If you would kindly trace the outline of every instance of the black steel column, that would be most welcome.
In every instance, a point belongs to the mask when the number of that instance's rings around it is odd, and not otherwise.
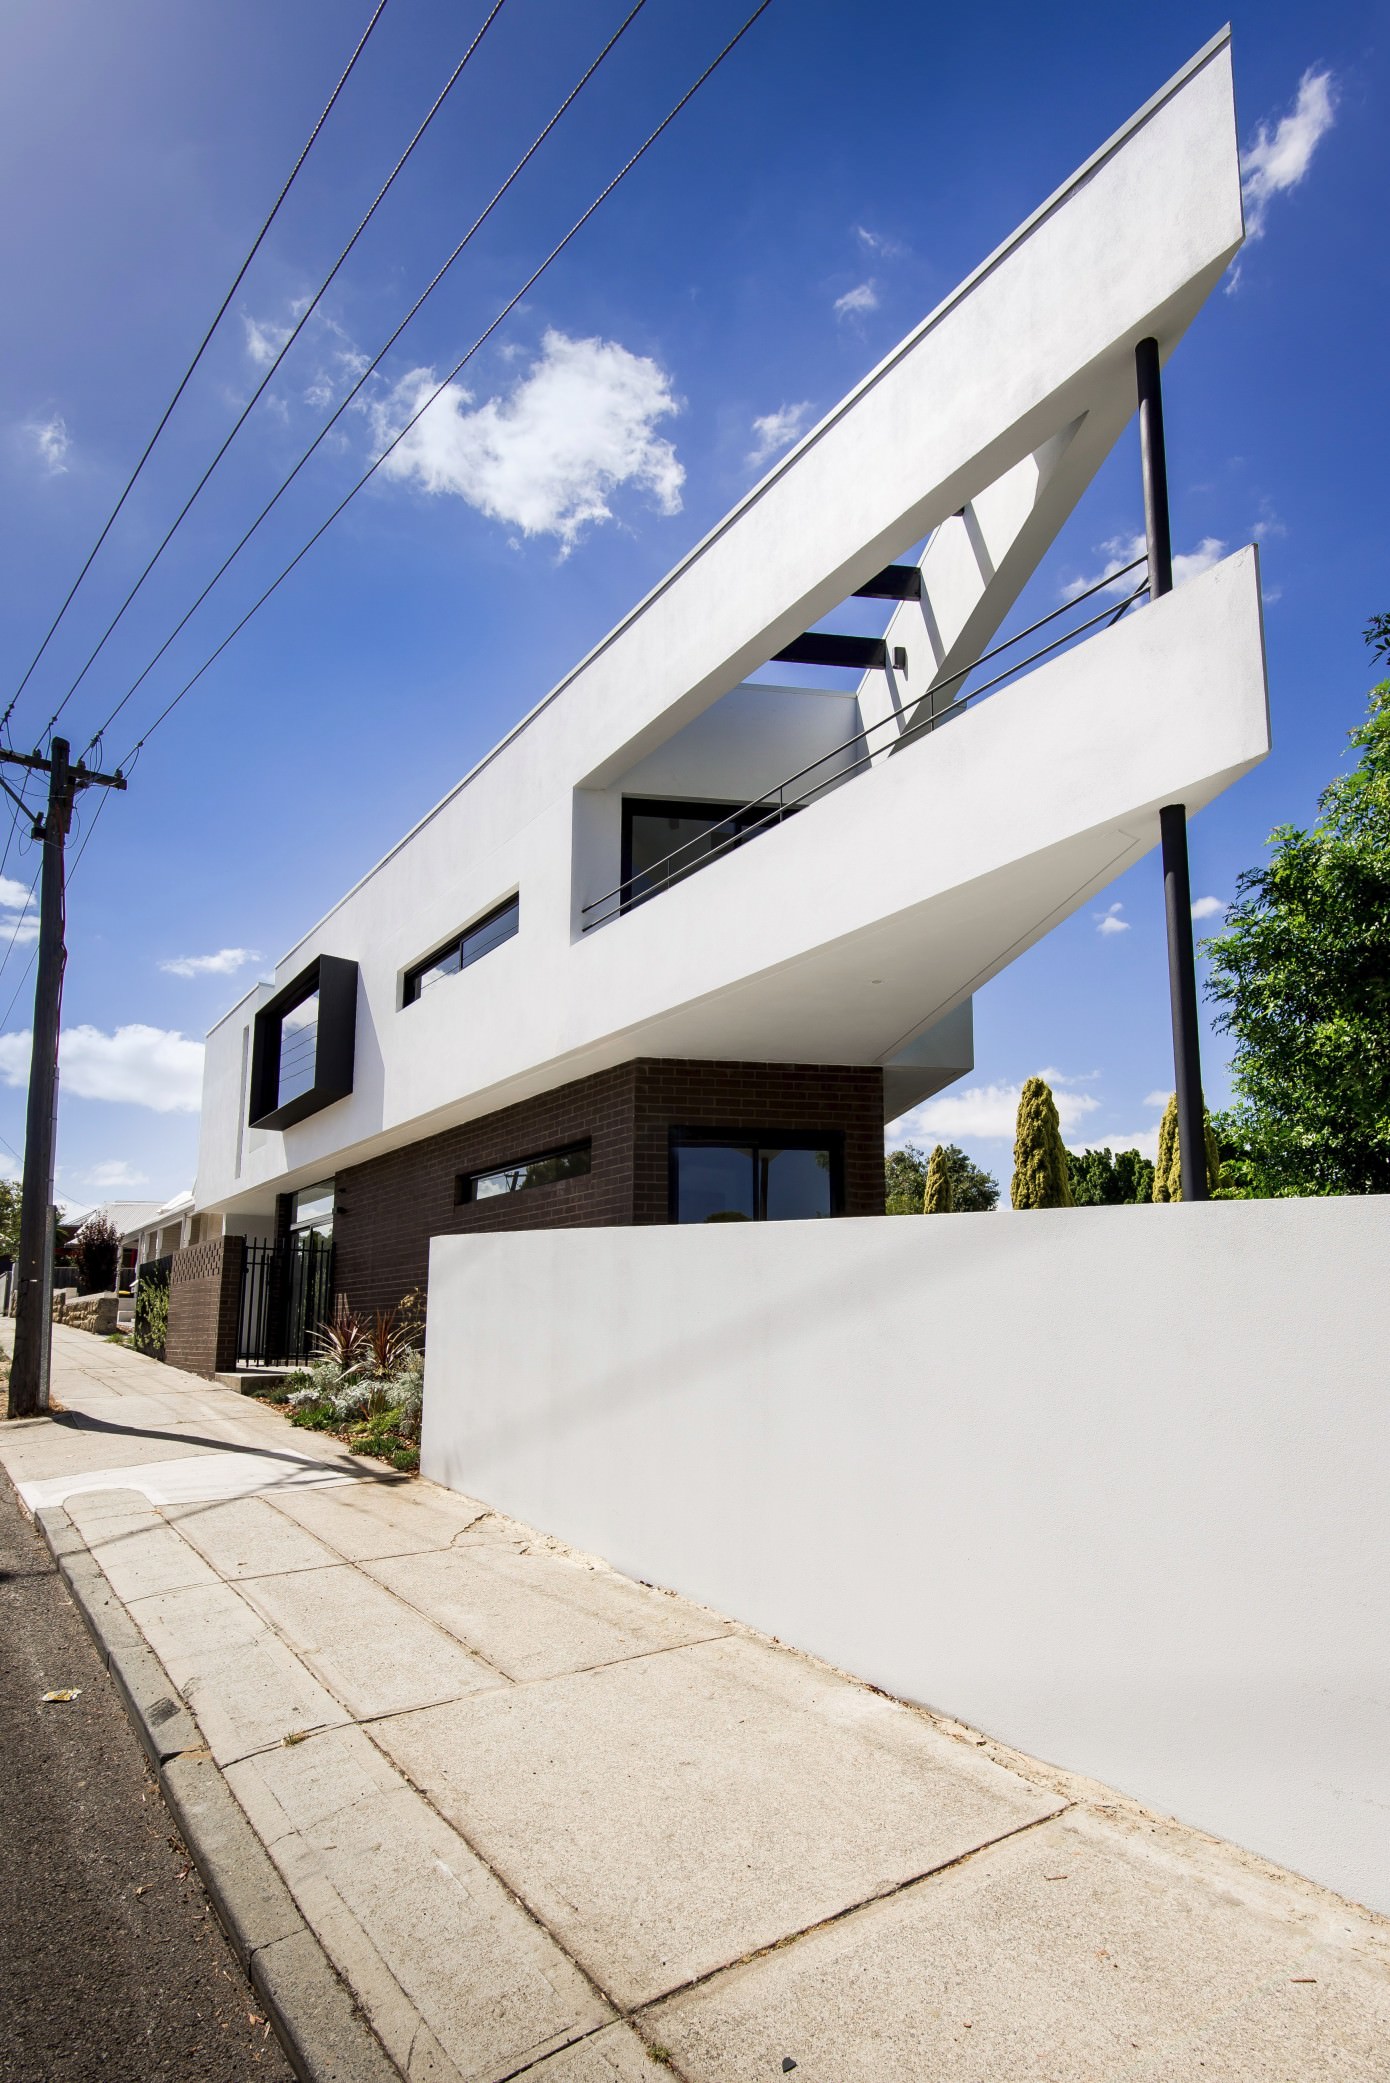
[[[1183,1200],[1205,1200],[1208,1195],[1185,805],[1173,803],[1160,810],[1174,1059]],[[1150,597],[1154,601],[1172,590],[1172,558],[1158,342],[1147,337],[1135,347]]]

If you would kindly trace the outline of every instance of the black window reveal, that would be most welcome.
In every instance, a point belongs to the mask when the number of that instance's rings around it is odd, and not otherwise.
[[[843,1137],[837,1132],[737,1131],[676,1129],[670,1135],[670,1219],[675,1223],[815,1219],[839,1215],[843,1209]]]
[[[257,1013],[254,1019],[249,1087],[248,1125],[255,1128],[281,1131],[353,1092],[358,964],[346,958],[323,955],[282,988]]]
[[[433,985],[469,966],[519,932],[519,895],[514,895],[405,973],[403,1004],[408,1005],[416,1001]]]
[[[550,1185],[563,1180],[588,1174],[591,1168],[591,1145],[586,1141],[561,1150],[544,1153],[460,1177],[457,1198],[464,1203],[482,1203],[498,1197]]]

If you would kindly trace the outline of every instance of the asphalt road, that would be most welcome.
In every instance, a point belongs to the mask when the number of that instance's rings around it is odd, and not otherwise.
[[[39,1533],[24,1516],[8,1480],[0,1473],[0,2075],[9,2083],[90,2083],[104,2073],[136,2083],[289,2083],[293,2073],[223,1935],[119,1700]],[[81,1687],[80,1697],[69,1704],[40,1705],[46,1689]]]

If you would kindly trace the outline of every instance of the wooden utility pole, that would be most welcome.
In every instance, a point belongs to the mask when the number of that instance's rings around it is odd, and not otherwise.
[[[47,810],[33,824],[34,837],[42,841],[40,928],[24,1157],[15,1341],[9,1379],[8,1413],[11,1418],[38,1414],[48,1410],[52,1299],[52,1207],[58,1077],[58,1049],[64,964],[65,844],[77,793],[93,784],[125,790],[127,784],[120,772],[108,776],[71,763],[69,741],[53,738],[48,756],[0,751],[0,762],[49,774]],[[29,813],[21,798],[0,777],[0,785]]]

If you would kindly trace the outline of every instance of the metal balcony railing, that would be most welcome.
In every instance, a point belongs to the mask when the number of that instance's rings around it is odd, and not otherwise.
[[[864,728],[792,775],[774,789],[744,805],[652,865],[644,867],[581,910],[586,934],[637,907],[733,848],[741,846],[843,782],[884,753],[891,753],[963,712],[968,705],[1017,677],[1020,673],[1102,625],[1115,623],[1149,591],[1148,575],[1116,606],[1107,606],[973,688],[963,686],[970,675],[1148,564],[1145,555],[1109,572],[1067,602],[990,648],[967,666],[933,684],[911,707],[925,712],[906,724],[897,711]],[[859,756],[815,782],[807,779],[849,751]],[[897,735],[868,750],[868,740],[892,729]],[[942,693],[954,687],[958,690],[943,709],[935,706]],[[710,846],[710,839],[721,831],[726,835]],[[692,849],[707,847],[707,852],[692,855]]]

